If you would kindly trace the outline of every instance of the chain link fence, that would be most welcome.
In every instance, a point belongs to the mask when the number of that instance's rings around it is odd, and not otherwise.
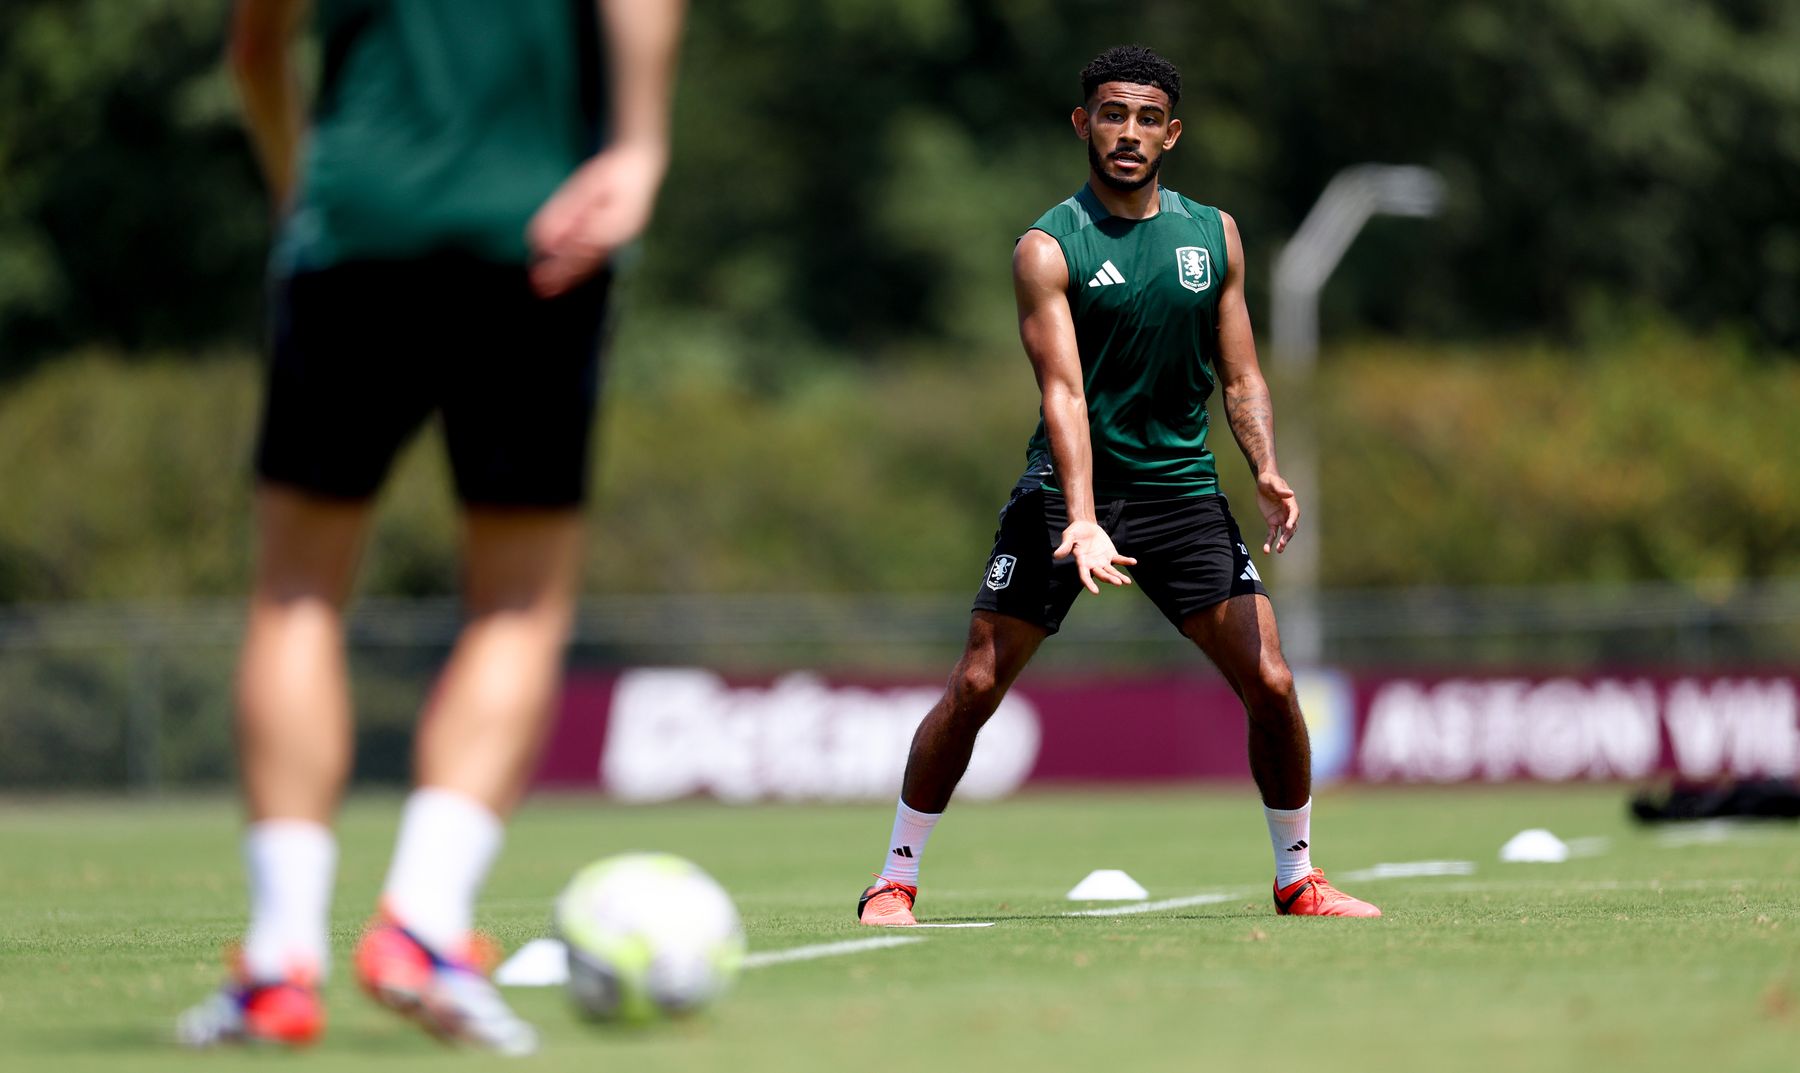
[[[164,605],[45,605],[0,607],[0,791],[209,786],[230,780],[232,673],[243,617],[240,603],[207,602]],[[1583,668],[1790,669],[1800,664],[1800,579],[1710,590],[1678,585],[1345,591],[1323,593],[1321,607],[1327,663],[1349,667],[1578,669]],[[597,597],[584,602],[569,659],[574,667],[697,665],[750,676],[797,669],[911,679],[940,677],[960,650],[970,595],[702,595]],[[411,726],[459,624],[454,600],[365,600],[354,609],[348,626],[358,719],[358,782],[399,782],[407,776]],[[1110,592],[1083,600],[1028,673],[1128,673],[1184,667],[1207,673],[1204,659],[1143,600]]]

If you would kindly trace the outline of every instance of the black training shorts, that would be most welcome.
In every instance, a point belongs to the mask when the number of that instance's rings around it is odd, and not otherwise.
[[[277,283],[273,301],[273,349],[256,458],[256,473],[265,480],[336,498],[364,499],[378,490],[397,452],[432,414],[440,414],[458,496],[466,504],[557,508],[577,506],[584,497],[610,275],[604,272],[570,293],[544,301],[530,289],[525,268],[449,256],[406,261],[351,263],[295,275]]]
[[[1096,503],[1098,521],[1121,554],[1139,560],[1136,566],[1124,568],[1177,630],[1188,616],[1238,595],[1267,594],[1222,494],[1162,499],[1115,499]],[[1043,489],[1044,474],[1035,470],[1018,483],[1002,513],[984,581],[974,602],[974,609],[1009,615],[1056,632],[1076,598],[1083,590],[1072,558],[1060,563],[1051,559],[1067,524],[1067,504],[1060,493]]]

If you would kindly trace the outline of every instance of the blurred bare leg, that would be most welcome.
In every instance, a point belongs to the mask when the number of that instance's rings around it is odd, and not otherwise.
[[[264,485],[257,493],[257,562],[237,680],[237,742],[249,819],[298,819],[328,825],[348,774],[351,755],[351,707],[344,646],[343,612],[368,527],[369,504],[317,498],[282,486]]]
[[[475,899],[502,844],[504,819],[521,799],[548,726],[574,609],[582,530],[576,510],[477,509],[466,515],[465,597],[468,616],[415,741],[416,789],[409,798],[383,896],[386,910],[418,939],[439,952],[454,952],[465,944],[472,924]]]
[[[417,785],[454,791],[482,803],[499,817],[509,814],[521,797],[548,726],[574,610],[582,532],[577,511],[475,510],[469,512],[466,524],[466,622],[417,738],[415,750]]]
[[[328,968],[327,923],[337,848],[329,826],[349,770],[351,755],[351,709],[344,648],[343,612],[368,525],[368,504],[318,498],[282,486],[264,485],[257,493],[257,560],[237,684],[237,738],[249,824],[243,843],[252,917],[243,948],[244,971],[253,980],[320,979]]]

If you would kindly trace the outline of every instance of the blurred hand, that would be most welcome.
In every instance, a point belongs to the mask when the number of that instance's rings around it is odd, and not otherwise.
[[[1300,515],[1296,494],[1278,473],[1270,471],[1257,476],[1258,505],[1267,526],[1267,534],[1262,549],[1265,554],[1283,552],[1295,533]]]
[[[1093,594],[1101,592],[1094,579],[1104,580],[1116,586],[1131,585],[1131,578],[1116,569],[1115,565],[1136,565],[1136,559],[1120,555],[1116,550],[1110,537],[1096,522],[1076,522],[1064,529],[1062,542],[1052,556],[1057,561],[1074,560],[1081,583]]]
[[[603,266],[615,251],[638,237],[648,224],[667,163],[667,151],[660,147],[617,145],[604,150],[578,168],[540,208],[527,226],[527,241],[534,260],[529,273],[533,287],[543,297],[553,297],[572,289]]]

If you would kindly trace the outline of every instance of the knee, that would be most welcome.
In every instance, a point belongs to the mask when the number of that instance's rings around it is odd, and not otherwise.
[[[1286,716],[1296,709],[1293,675],[1284,661],[1278,658],[1261,660],[1254,673],[1243,682],[1243,698],[1252,718],[1265,715]]]
[[[947,693],[947,709],[958,722],[971,723],[978,728],[997,708],[1004,695],[1004,691],[993,668],[988,666],[965,664],[957,668],[951,679]]]
[[[252,594],[248,624],[251,639],[255,641],[274,641],[287,644],[314,642],[336,646],[341,644],[344,627],[343,605],[328,596],[317,592],[295,592],[267,591],[259,589]]]
[[[559,652],[572,632],[575,608],[573,599],[558,593],[540,593],[535,595],[501,599],[469,598],[464,603],[464,635],[510,639],[514,644],[550,646]]]

